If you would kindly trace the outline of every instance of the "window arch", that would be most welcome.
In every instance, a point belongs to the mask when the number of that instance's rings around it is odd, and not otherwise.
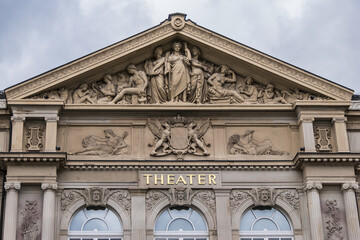
[[[202,215],[195,210],[191,208],[187,207],[172,207],[168,208],[161,213],[157,219],[154,230],[154,239],[157,240],[209,240],[208,228],[205,220]]]
[[[68,231],[68,239],[71,240],[123,240],[123,230],[121,222],[119,216],[111,210],[107,208],[101,207],[89,207],[81,210],[76,213],[73,217],[70,223]]]
[[[289,221],[282,212],[276,209],[271,207],[255,207],[245,212],[245,213],[242,217],[240,224],[240,240],[293,240],[293,233],[292,228]]]

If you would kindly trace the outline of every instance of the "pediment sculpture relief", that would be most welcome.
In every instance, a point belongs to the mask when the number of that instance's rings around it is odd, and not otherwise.
[[[289,153],[285,151],[278,150],[274,145],[270,139],[259,140],[253,137],[255,130],[247,130],[242,134],[234,134],[229,138],[228,143],[228,153],[232,155],[244,154],[245,155],[289,155]]]
[[[154,57],[137,65],[129,64],[126,70],[111,75],[107,74],[100,80],[90,83],[83,83],[71,90],[64,87],[44,92],[30,98],[37,99],[62,99],[68,104],[154,104],[177,103],[208,104],[218,104],[222,103],[235,104],[282,104],[293,103],[298,100],[324,100],[330,98],[303,92],[298,89],[278,89],[271,83],[264,85],[259,83],[251,76],[241,76],[225,65],[217,65],[211,62],[201,59],[201,50],[193,45],[189,50],[188,43],[174,42],[172,46],[172,51],[164,52],[161,46],[154,49]]]
[[[102,137],[91,135],[86,136],[82,141],[82,145],[83,149],[73,152],[69,152],[70,155],[99,155],[101,156],[118,155],[128,154],[128,146],[125,140],[128,134],[126,131],[121,134],[123,135],[116,135],[112,129],[104,129],[104,137]]]
[[[157,157],[173,154],[177,155],[178,160],[182,160],[185,154],[190,154],[198,156],[208,156],[210,153],[205,149],[211,145],[205,141],[203,137],[211,125],[210,120],[208,119],[192,120],[178,116],[173,118],[162,121],[155,119],[148,119],[147,125],[151,131],[155,136],[154,143],[148,145],[153,148],[151,155]]]

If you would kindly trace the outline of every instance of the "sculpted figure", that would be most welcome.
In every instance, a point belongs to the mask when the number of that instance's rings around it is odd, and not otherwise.
[[[126,85],[121,86],[116,97],[109,103],[114,104],[115,104],[120,100],[127,94],[133,95],[135,94],[141,97],[138,101],[145,101],[146,99],[145,94],[145,90],[148,84],[148,80],[146,74],[142,71],[138,71],[135,65],[130,65],[127,67],[127,71],[131,74],[130,80],[129,78],[129,83]]]
[[[201,155],[208,156],[209,154],[205,147],[205,144],[202,139],[201,141],[203,135],[205,134],[210,125],[209,119],[205,122],[199,121],[197,125],[193,122],[189,123],[188,128],[188,137],[191,144],[191,149],[192,153],[196,153],[196,147],[200,148],[203,152],[203,154]]]
[[[190,90],[189,97],[188,101],[194,103],[204,103],[206,99],[207,93],[207,85],[205,81],[205,76],[204,71],[208,71],[208,68],[202,63],[198,59],[201,54],[200,50],[196,47],[193,47],[192,52],[191,67]]]
[[[287,102],[280,94],[279,92],[275,92],[273,84],[268,84],[265,89],[264,92],[262,92],[258,95],[262,96],[263,101],[265,104],[272,103],[281,103],[286,104]]]
[[[103,80],[105,83],[105,85],[98,85],[98,86],[94,84],[92,86],[93,90],[101,97],[98,99],[97,98],[97,103],[107,103],[111,101],[114,98],[115,94],[115,86],[112,81],[112,76],[108,74],[106,75],[105,75]]]
[[[155,156],[159,156],[168,154],[170,151],[168,142],[170,139],[171,132],[170,131],[171,127],[167,121],[165,121],[161,123],[157,120],[153,120],[149,119],[148,122],[149,127],[152,132],[157,138],[157,140],[155,144],[152,153],[149,155]],[[161,146],[162,148],[162,154],[157,152]]]
[[[243,135],[235,134],[231,136],[229,140],[228,147],[229,153],[233,155],[237,154],[254,155],[280,155],[289,154],[286,152],[277,150],[274,146],[270,139],[266,139],[262,141],[259,141],[253,138],[254,130],[246,130],[244,134]]]
[[[84,138],[82,142],[84,149],[70,154],[93,155],[118,155],[127,153],[127,145],[124,140],[129,133],[125,132],[120,136],[118,136],[110,129],[105,129],[104,132],[105,137],[104,138],[91,135]]]
[[[173,49],[173,53],[167,57],[165,68],[165,73],[169,75],[169,95],[170,101],[175,102],[181,101],[186,102],[186,94],[189,87],[190,79],[188,68],[190,66],[191,54],[185,42],[185,56],[181,54],[182,43],[178,42],[175,42],[172,47]]]
[[[235,73],[226,66],[222,65],[220,69],[220,73],[215,73],[210,76],[208,80],[210,87],[209,91],[209,95],[212,96],[220,98],[225,97],[232,97],[239,103],[244,102],[244,98],[237,93],[237,92],[233,90],[225,89],[223,86],[226,82],[231,83],[235,83],[236,81],[236,77]],[[227,77],[227,75],[231,75],[231,78]]]
[[[257,87],[253,85],[254,80],[253,79],[252,77],[248,77],[246,78],[245,79],[245,86],[240,88],[240,93],[244,94],[246,96],[245,101],[248,103],[257,103],[258,101],[258,91]]]
[[[167,94],[166,92],[167,86],[165,86],[164,70],[165,62],[165,57],[161,56],[163,55],[163,51],[161,47],[157,47],[154,51],[154,55],[155,59],[154,61],[147,60],[145,63],[144,67],[147,75],[150,76],[150,80],[149,87],[151,99],[150,103],[162,103],[166,101],[167,99]]]
[[[95,103],[91,97],[90,98],[91,93],[89,90],[88,84],[86,83],[82,83],[75,91],[74,89],[73,95],[73,99],[74,103],[90,103],[94,104]]]

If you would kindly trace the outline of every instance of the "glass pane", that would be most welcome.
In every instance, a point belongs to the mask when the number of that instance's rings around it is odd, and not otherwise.
[[[190,222],[184,219],[177,219],[173,221],[172,221],[169,226],[168,230],[171,231],[194,231],[194,230]]]
[[[290,231],[291,229],[291,227],[287,219],[286,218],[281,212],[277,211],[276,212],[274,216],[273,220],[278,224],[281,231]]]
[[[281,240],[292,240],[292,238],[281,238]]]
[[[179,240],[179,238],[170,238],[167,240]]]
[[[264,240],[264,238],[253,238],[253,240]]]
[[[270,238],[267,240],[281,240],[278,238]]]
[[[194,240],[194,238],[184,238],[184,240]]]
[[[163,212],[159,217],[156,223],[155,227],[155,231],[166,231],[167,224],[171,221],[171,217],[168,212],[167,210]]]
[[[175,218],[188,218],[190,214],[191,210],[190,208],[188,209],[171,209],[170,212],[174,219]]]
[[[104,218],[106,213],[106,209],[85,209],[85,211],[88,217],[91,218]]]
[[[109,238],[98,238],[98,240],[109,240]]]
[[[251,238],[240,238],[240,240],[251,240]]]
[[[68,240],[80,240],[82,239],[76,238],[71,238]]]
[[[106,224],[103,220],[97,219],[90,219],[84,226],[83,231],[109,231],[109,230]]]
[[[203,218],[198,212],[194,211],[191,214],[190,218],[188,219],[194,224],[195,228],[195,231],[207,231],[206,223],[205,222]]]
[[[78,212],[74,217],[70,225],[70,229],[68,230],[73,231],[81,231],[81,227],[83,224],[87,219],[83,211],[84,210],[82,210]]]
[[[275,209],[273,208],[268,208],[260,209],[256,208],[258,209],[253,209],[253,211],[257,218],[266,217],[271,218],[273,213]]]
[[[253,231],[278,231],[276,224],[272,221],[268,219],[260,219],[255,223],[253,227]]]
[[[106,216],[105,220],[108,224],[110,228],[110,231],[117,231],[121,232],[122,231],[122,227],[119,219],[114,212],[113,212],[109,210],[108,214]]]
[[[155,240],[166,240],[166,238],[155,238]]]
[[[243,216],[241,220],[240,227],[240,231],[249,231],[251,230],[251,226],[254,221],[256,220],[254,216],[251,211],[252,210],[250,210],[246,212]]]

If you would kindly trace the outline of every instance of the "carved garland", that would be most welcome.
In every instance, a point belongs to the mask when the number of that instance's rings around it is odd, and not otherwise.
[[[86,206],[106,206],[109,199],[113,199],[123,207],[127,211],[130,216],[131,212],[131,199],[130,194],[128,190],[112,190],[104,188],[95,187],[93,188],[88,188],[81,190],[76,189],[68,190],[63,190],[61,197],[61,206],[62,210],[66,209],[75,202],[80,199],[84,199]]]
[[[337,201],[335,200],[326,200],[325,204],[326,206],[325,214],[326,228],[326,234],[325,238],[326,240],[335,239],[344,239],[343,228],[341,221],[341,213],[337,205]]]

